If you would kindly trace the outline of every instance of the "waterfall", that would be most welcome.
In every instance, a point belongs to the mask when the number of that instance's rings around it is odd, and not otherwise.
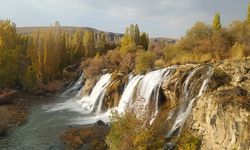
[[[126,108],[131,106],[132,102],[133,95],[136,87],[138,83],[143,77],[143,75],[138,75],[132,78],[130,75],[130,80],[123,93],[118,106],[117,109],[119,113],[124,112]]]
[[[82,71],[81,75],[75,83],[68,89],[64,92],[63,91],[62,96],[74,95],[78,95],[80,92],[79,90],[82,88],[84,79],[84,75]]]
[[[84,112],[89,113],[94,112],[98,114],[94,117],[102,119],[104,115],[104,118],[108,118],[107,116],[110,114],[111,110],[116,110],[120,113],[124,112],[126,108],[133,109],[139,115],[143,113],[148,105],[153,106],[153,113],[151,117],[150,123],[152,123],[156,117],[159,111],[159,104],[160,90],[163,80],[170,80],[175,71],[178,66],[173,66],[163,69],[157,70],[150,72],[145,75],[139,75],[133,76],[131,73],[129,76],[129,80],[123,92],[119,103],[117,107],[111,108],[102,114],[100,114],[102,109],[104,98],[106,92],[106,88],[110,85],[111,79],[111,74],[102,75],[91,91],[90,95],[83,96],[79,102],[82,106]],[[173,124],[167,134],[167,137],[171,137],[175,133],[179,133],[186,120],[192,109],[193,102],[199,97],[203,94],[207,87],[207,85],[213,73],[213,68],[209,66],[199,66],[191,70],[188,74],[180,88],[181,89],[179,99],[178,106],[170,112],[167,121]],[[79,82],[77,81],[72,88],[78,86],[82,80],[82,75],[79,79]]]
[[[168,68],[162,69],[153,71],[146,74],[140,82],[137,91],[136,96],[137,96],[135,101],[132,107],[141,109],[140,108],[144,109],[146,106],[150,104],[151,97],[152,98],[154,98],[155,106],[155,110],[159,109],[158,108],[159,96],[159,90],[162,82],[165,78],[167,76],[176,68],[174,67],[170,67]]]
[[[178,132],[176,133],[179,134],[186,120],[192,109],[193,102],[199,97],[203,94],[207,87],[207,85],[213,73],[213,68],[209,66],[201,66],[196,68],[191,71],[186,79],[183,84],[182,90],[182,94],[179,100],[179,103],[177,111],[177,116],[175,120],[174,124],[171,129],[168,133],[167,136],[168,138],[172,136],[174,132]],[[197,78],[195,77],[199,76],[201,70],[202,71],[203,70],[206,69],[205,74],[201,74],[201,76]],[[172,113],[171,116],[172,118]]]
[[[91,112],[95,112],[99,113],[101,110],[103,99],[106,91],[106,87],[109,85],[111,78],[111,74],[106,74],[102,76],[101,77],[94,87],[90,95],[86,96],[83,96],[80,101],[80,102],[82,105],[83,110],[90,113]]]

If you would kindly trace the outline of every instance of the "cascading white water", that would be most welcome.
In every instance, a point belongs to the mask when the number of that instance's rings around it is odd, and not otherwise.
[[[207,83],[208,83],[213,73],[213,69],[212,67],[208,67],[208,69],[206,73],[199,78],[197,79],[194,80],[196,81],[191,80],[196,74],[199,70],[204,68],[204,66],[202,66],[197,68],[196,68],[189,74],[184,83],[183,87],[182,96],[179,101],[180,101],[180,103],[178,107],[178,113],[174,124],[169,132],[168,131],[167,137],[171,137],[172,135],[175,131],[178,131],[178,135],[180,133],[181,129],[185,122],[192,109],[193,102],[199,97],[203,94],[207,87]],[[194,86],[198,86],[198,84],[201,84],[200,88],[198,93],[194,90],[196,90]],[[198,94],[191,94],[193,93],[197,93]]]
[[[103,99],[106,91],[106,87],[109,85],[111,77],[111,74],[106,74],[102,76],[101,76],[100,80],[97,82],[92,91],[90,95],[86,96],[83,96],[81,100],[79,101],[82,105],[82,108],[87,112],[95,112],[99,113],[101,110]]]
[[[153,103],[154,110],[155,112],[152,117],[150,122],[153,122],[159,109],[159,92],[162,82],[168,78],[170,78],[177,66],[167,68],[158,70],[147,73],[145,76],[141,75],[134,76],[130,75],[130,79],[122,95],[118,106],[114,108],[109,109],[106,113],[97,115],[94,117],[101,119],[106,118],[105,121],[108,121],[108,117],[111,111],[112,110],[116,110],[120,113],[124,112],[126,108],[137,109],[135,113],[141,113],[139,112],[148,105]],[[182,90],[181,95],[179,100],[179,104],[175,110],[171,111],[172,112],[168,119],[172,118],[173,124],[171,129],[166,136],[170,138],[175,131],[180,131],[188,116],[191,111],[193,102],[200,96],[201,96],[206,89],[208,83],[213,73],[213,68],[206,66],[197,67],[190,72],[186,78],[182,86]],[[107,86],[109,86],[111,81],[111,74],[104,74],[96,84],[93,89],[90,95],[82,97],[80,101],[84,110],[84,112],[88,113],[93,112],[100,113],[102,108],[104,98],[106,91]],[[74,85],[78,85],[76,82]],[[135,96],[135,99],[132,98]],[[201,74],[201,76],[198,75]]]
[[[143,78],[143,75],[138,75],[136,76],[131,79],[130,80],[123,93],[118,106],[117,109],[119,113],[120,113],[124,112],[126,108],[131,106],[132,102],[133,95],[135,90],[135,88],[140,80]]]
[[[82,72],[81,75],[75,83],[68,89],[64,92],[63,91],[62,96],[74,95],[75,93],[75,95],[79,94],[80,91],[79,90],[83,85],[84,78],[84,74]]]
[[[167,68],[154,71],[150,72],[144,76],[142,80],[140,82],[137,91],[137,98],[134,103],[132,107],[135,108],[144,108],[148,105],[149,105],[152,94],[154,94],[153,96],[155,103],[156,101],[155,108],[156,109],[158,109],[158,95],[161,84],[165,77],[169,75],[170,73],[174,68],[175,67],[170,67],[172,68]]]

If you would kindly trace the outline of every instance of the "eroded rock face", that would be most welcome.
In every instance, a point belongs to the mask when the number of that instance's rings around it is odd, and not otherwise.
[[[210,87],[211,89],[205,94],[197,100],[189,117],[185,124],[184,131],[190,131],[192,134],[201,139],[201,149],[208,150],[238,149],[241,150],[249,150],[250,146],[250,81],[250,70],[249,72],[250,64],[250,59],[245,59],[247,60],[232,62],[227,62],[220,64],[215,65],[215,69],[220,69],[224,72],[231,77],[231,80],[221,78],[211,78],[216,81],[211,81]],[[222,79],[219,84],[215,86],[211,85],[211,84],[218,83],[218,79]],[[221,82],[222,80],[229,83]]]
[[[197,66],[198,65],[182,65],[184,66],[179,66],[170,78],[168,78],[165,80],[163,82],[161,87],[164,93],[165,98],[167,103],[170,103],[171,106],[177,105],[182,89],[181,89],[183,84],[185,80],[188,75],[189,71],[193,69],[193,68]]]
[[[99,78],[99,76],[94,76],[96,77],[88,78],[87,78],[85,82],[84,89],[82,91],[81,95],[88,95],[92,92],[91,91],[97,82]]]
[[[109,86],[107,87],[107,91],[104,100],[104,104],[103,108],[104,110],[110,108],[117,106],[118,106],[120,99],[124,89],[124,87],[128,80],[128,77],[123,74],[120,73],[116,71],[112,73],[111,82]]]

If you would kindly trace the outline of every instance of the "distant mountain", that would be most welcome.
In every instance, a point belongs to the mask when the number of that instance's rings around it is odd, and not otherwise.
[[[107,36],[112,40],[110,41],[115,41],[115,38],[122,39],[120,38],[124,35],[120,33],[117,33],[109,32],[98,30],[93,28],[87,27],[81,27],[65,26],[60,26],[60,29],[64,31],[66,31],[70,33],[74,33],[77,30],[88,31],[92,31],[96,34],[100,33],[101,32],[105,32]],[[31,34],[36,31],[40,30],[41,31],[45,31],[54,26],[39,26],[37,27],[17,27],[17,33],[20,34],[27,35]]]
[[[167,38],[160,37],[158,38],[150,38],[150,42],[153,43],[160,43],[171,44],[175,44],[177,41],[177,39]]]
[[[66,31],[70,33],[74,33],[75,31],[81,29],[79,30],[86,31],[92,31],[97,34],[97,33],[104,32],[106,33],[109,38],[113,41],[114,41],[115,37],[119,39],[121,39],[123,35],[124,34],[118,33],[116,33],[103,31],[88,27],[82,27],[64,26],[60,26],[60,29],[64,31]],[[53,26],[39,26],[37,27],[17,27],[17,33],[20,34],[28,35],[33,33],[34,32],[39,30],[43,31],[47,30]],[[164,43],[173,44],[177,41],[176,39],[168,38],[158,37],[160,38],[150,38],[150,42],[153,43]]]

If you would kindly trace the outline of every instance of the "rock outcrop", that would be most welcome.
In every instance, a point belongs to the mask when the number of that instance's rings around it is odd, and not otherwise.
[[[70,150],[80,149],[91,150],[93,149],[98,150],[104,150],[108,149],[106,144],[105,142],[105,138],[109,131],[109,127],[105,124],[99,121],[94,125],[89,125],[80,127],[72,128],[74,127],[69,128],[66,132],[61,135],[61,139],[63,142],[65,146],[65,149]]]
[[[209,89],[206,94],[205,94],[198,99],[194,105],[193,109],[185,125],[183,132],[188,131],[194,136],[200,139],[201,141],[200,149],[209,150],[237,149],[240,150],[249,150],[250,146],[250,59],[246,59],[241,61],[232,61],[234,62],[227,61],[220,64],[214,64],[215,72],[209,85]]]

